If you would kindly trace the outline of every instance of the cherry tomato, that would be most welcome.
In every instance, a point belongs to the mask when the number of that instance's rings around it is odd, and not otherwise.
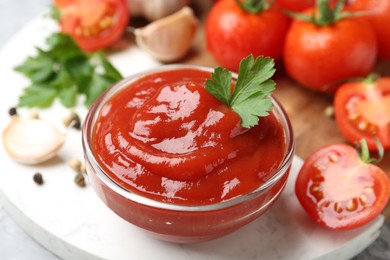
[[[299,20],[294,20],[286,37],[283,56],[286,70],[289,76],[303,86],[317,91],[328,92],[332,92],[336,90],[328,87],[336,82],[351,77],[362,77],[367,75],[371,70],[375,64],[377,52],[377,44],[375,35],[371,27],[365,22],[361,20],[350,18],[345,18],[327,26],[319,26],[307,21]]]
[[[300,12],[315,5],[315,0],[276,0],[276,6],[277,4],[280,8],[295,12]]]
[[[289,25],[289,18],[280,12],[276,6],[256,14],[249,13],[245,11],[233,0],[225,0],[223,1],[218,1],[211,9],[208,15],[205,26],[205,35],[208,50],[214,57],[218,64],[231,70],[237,71],[241,60],[250,54],[257,56],[269,56],[276,60],[280,58],[286,33]]]
[[[341,132],[346,139],[353,143],[366,138],[370,150],[376,150],[374,135],[376,135],[384,148],[389,150],[390,146],[390,77],[383,77],[376,80],[369,79],[357,82],[349,82],[342,85],[336,92],[334,102],[336,121]]]
[[[86,51],[95,51],[99,49],[108,47],[119,40],[127,26],[129,15],[126,2],[125,0],[56,0],[55,3],[60,12],[60,19],[61,31],[64,33],[70,34],[79,46],[81,48]]]
[[[305,211],[317,222],[323,226],[331,229],[340,230],[346,230],[355,228],[364,225],[381,213],[387,204],[390,194],[390,183],[388,177],[385,172],[375,165],[366,163],[359,159],[359,155],[353,147],[343,144],[336,144],[321,148],[308,157],[300,171],[296,180],[295,191],[298,199]]]
[[[378,58],[383,59],[390,60],[390,31],[389,27],[390,21],[390,0],[355,0],[351,2],[349,9],[353,11],[367,11],[367,16],[363,16],[368,20],[374,30],[377,37],[378,43]]]

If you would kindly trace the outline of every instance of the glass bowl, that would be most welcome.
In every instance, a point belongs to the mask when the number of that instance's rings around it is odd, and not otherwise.
[[[112,97],[135,82],[146,76],[161,72],[188,69],[212,72],[213,68],[193,65],[165,65],[152,70],[131,76],[115,84],[96,100],[90,109],[84,123],[82,137],[84,154],[86,161],[86,169],[91,185],[102,200],[111,210],[128,222],[144,230],[155,237],[162,240],[179,243],[191,243],[207,241],[230,233],[256,219],[267,211],[279,197],[286,184],[295,149],[295,143],[291,124],[286,113],[278,101],[272,98],[274,107],[272,112],[282,127],[284,133],[285,143],[284,156],[278,167],[264,183],[252,191],[218,203],[203,205],[186,205],[157,201],[126,189],[112,178],[99,163],[97,152],[92,149],[92,136],[95,125],[105,103]],[[233,73],[233,79],[237,79],[237,75]]]

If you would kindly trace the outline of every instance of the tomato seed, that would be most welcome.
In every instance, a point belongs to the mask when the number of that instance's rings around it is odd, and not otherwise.
[[[349,211],[353,211],[357,209],[357,202],[355,200],[357,199],[352,199],[348,201],[347,210]]]
[[[358,113],[350,113],[348,116],[348,118],[352,121],[353,121],[359,118],[360,114]]]
[[[338,158],[336,154],[330,154],[328,158],[329,158],[330,161],[336,163],[334,162],[338,162]]]
[[[311,185],[310,188],[310,194],[315,197],[316,200],[319,201],[323,198],[323,194],[318,185]]]
[[[339,203],[337,201],[334,205],[334,210],[338,213],[340,213],[344,210],[343,209]]]
[[[112,23],[112,18],[108,16],[104,17],[99,23],[99,27],[104,30],[105,29],[109,27]]]
[[[102,17],[99,21],[98,25],[88,26],[80,26],[75,28],[74,33],[78,36],[82,36],[87,37],[96,35],[100,33],[108,28],[113,24],[113,20],[112,15],[113,17],[113,11],[111,11],[109,7],[107,11],[106,10],[106,15]]]
[[[320,205],[319,203],[319,207],[320,209],[324,208],[328,208],[330,206],[330,202],[328,201],[323,201]]]
[[[320,190],[318,185],[312,185],[310,191],[313,193],[315,193],[319,191]]]
[[[321,182],[325,179],[324,178],[322,174],[321,171],[317,171],[319,172],[315,172],[313,175],[313,181],[317,182]]]
[[[357,126],[360,130],[366,130],[368,126],[368,125],[367,121],[363,120],[359,121],[359,122]]]
[[[364,206],[365,206],[368,200],[367,198],[363,193],[361,196],[360,194],[359,200],[361,205]]]

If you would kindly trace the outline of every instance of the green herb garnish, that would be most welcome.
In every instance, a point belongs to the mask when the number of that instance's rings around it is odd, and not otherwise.
[[[275,82],[270,78],[275,74],[274,60],[268,57],[265,58],[261,56],[254,59],[252,54],[241,61],[239,68],[237,81],[232,92],[232,74],[228,70],[218,67],[214,71],[211,75],[212,80],[206,80],[206,90],[208,91],[222,102],[231,107],[241,117],[242,121],[241,125],[246,128],[252,127],[258,124],[259,116],[267,116],[273,107],[271,96],[272,92],[275,88]]]
[[[23,63],[14,69],[30,79],[31,85],[25,88],[19,99],[18,107],[50,107],[57,97],[63,105],[69,108],[75,106],[79,95],[85,95],[85,105],[90,106],[96,98],[110,86],[122,78],[121,74],[114,68],[103,54],[99,52],[95,53],[86,53],[81,50],[70,36],[60,33],[55,33],[47,38],[47,50],[37,48],[37,55],[27,58]]]

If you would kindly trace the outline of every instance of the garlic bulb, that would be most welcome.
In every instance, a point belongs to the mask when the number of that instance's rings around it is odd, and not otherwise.
[[[55,156],[64,143],[65,141],[65,135],[52,125],[40,119],[32,118],[27,118],[23,119],[18,116],[13,116],[8,126],[3,130],[3,143],[6,151],[15,161],[26,164],[37,164],[47,160]]]
[[[153,21],[162,18],[175,12],[179,10],[183,7],[189,4],[190,0],[127,0],[128,7],[131,15],[134,16],[141,16],[145,18],[150,21]]]
[[[144,49],[157,59],[164,62],[171,62],[180,59],[188,52],[192,45],[193,40],[199,23],[191,8],[187,7],[183,7],[181,10],[171,15],[153,22],[142,28],[136,29],[134,30],[136,42],[137,42],[138,46]]]

